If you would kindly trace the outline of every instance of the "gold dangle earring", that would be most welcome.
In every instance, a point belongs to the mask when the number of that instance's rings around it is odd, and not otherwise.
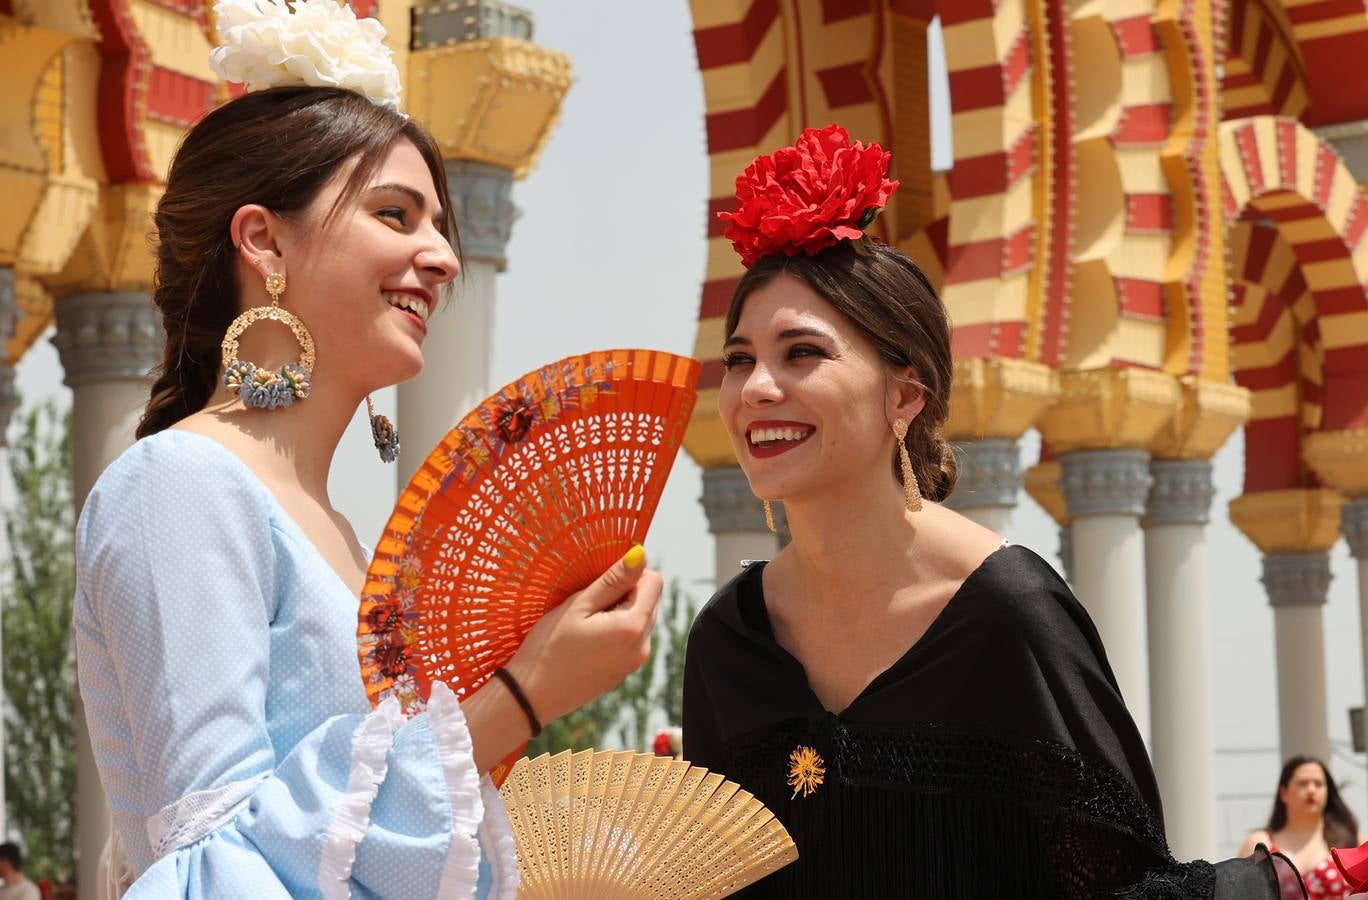
[[[366,400],[367,408],[374,444],[382,461],[387,463],[391,463],[396,461],[400,452],[400,444],[397,430],[391,420],[386,416],[376,413],[371,397],[367,395]]]
[[[911,512],[921,511],[923,503],[922,498],[905,441],[909,428],[909,423],[901,420],[895,420],[892,424],[892,428],[897,440],[905,500],[907,510]]]
[[[770,501],[766,499],[762,501],[763,505],[766,525],[772,533],[777,533],[777,530]]]
[[[286,277],[279,273],[266,273],[265,287],[272,300],[271,305],[249,308],[232,321],[221,343],[222,364],[225,370],[221,380],[229,393],[237,396],[245,407],[268,410],[289,407],[296,401],[307,399],[311,391],[311,375],[316,359],[313,339],[301,320],[278,305],[286,286]],[[263,319],[280,322],[290,328],[302,348],[299,362],[285,364],[275,371],[259,367],[252,363],[238,358],[240,336],[249,327]]]

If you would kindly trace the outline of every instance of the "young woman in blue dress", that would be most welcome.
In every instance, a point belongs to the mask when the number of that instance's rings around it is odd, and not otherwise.
[[[427,324],[460,271],[442,159],[431,137],[396,109],[397,76],[376,30],[330,0],[296,0],[294,6],[227,0],[216,10],[227,47],[214,55],[221,75],[259,88],[215,109],[189,131],[175,157],[158,210],[154,302],[164,317],[166,352],[134,445],[108,468],[90,495],[79,524],[75,623],[81,690],[95,755],[114,820],[109,889],[132,898],[513,897],[518,887],[513,842],[497,791],[485,774],[540,726],[616,685],[646,658],[661,586],[639,548],[540,622],[499,678],[462,700],[435,684],[425,712],[405,721],[392,700],[371,711],[359,673],[355,615],[369,556],[327,495],[330,465],[347,423],[370,392],[419,373]],[[397,448],[389,422],[376,419],[376,447],[389,459]],[[220,344],[239,339],[225,367]]]

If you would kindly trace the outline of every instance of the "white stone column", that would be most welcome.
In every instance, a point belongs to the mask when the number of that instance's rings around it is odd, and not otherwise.
[[[1074,564],[1072,532],[1070,527],[1063,526],[1059,527],[1059,543],[1058,556],[1064,578],[1071,586],[1074,582],[1073,568]]]
[[[764,518],[762,503],[751,491],[747,479],[738,465],[705,470],[702,474],[703,494],[701,500],[708,518],[710,531],[715,537],[715,582],[717,587],[724,585],[741,571],[740,561],[748,559],[771,559],[780,547],[779,535],[769,531]],[[782,503],[773,503],[776,527],[784,528]]]
[[[121,452],[133,443],[135,430],[148,399],[148,373],[160,362],[164,342],[159,317],[145,293],[84,293],[55,302],[57,330],[52,339],[64,367],[64,383],[72,389],[74,496],[78,510],[99,475]]]
[[[1368,704],[1368,495],[1348,499],[1341,507],[1341,529],[1347,541],[1350,552],[1357,562],[1358,589],[1360,612],[1361,644],[1363,655],[1363,674],[1365,703]]]
[[[1009,535],[1012,514],[1022,482],[1019,448],[1016,441],[1004,439],[984,439],[954,443],[959,468],[959,477],[955,489],[944,505],[962,514],[981,525],[1003,536]]]
[[[160,360],[164,341],[159,317],[144,293],[93,293],[64,298],[55,303],[57,330],[52,340],[59,352],[67,385],[72,389],[73,495],[78,513],[99,474],[133,441],[134,429],[148,398],[147,374]],[[90,744],[79,693],[75,711],[77,766],[77,867],[79,883],[94,897],[98,861],[112,826]]]
[[[1077,450],[1061,455],[1061,483],[1071,524],[1074,590],[1096,624],[1127,707],[1147,745],[1150,740],[1150,713],[1144,555],[1140,523],[1151,482],[1147,452],[1129,449]]]
[[[1323,612],[1331,577],[1328,553],[1323,552],[1264,554],[1262,580],[1274,611],[1281,759],[1298,754],[1308,754],[1323,760],[1330,760],[1330,744],[1328,727]]]
[[[397,422],[402,448],[397,470],[401,490],[429,452],[456,423],[498,386],[491,385],[497,273],[506,269],[506,247],[517,211],[511,199],[512,171],[491,165],[458,160],[446,164],[451,202],[457,216],[464,271],[449,290],[446,301],[428,321],[429,332],[424,342],[424,369],[420,375],[398,387]]]
[[[1211,461],[1198,459],[1152,461],[1150,469],[1153,480],[1144,524],[1151,703],[1151,755],[1162,796],[1169,845],[1178,859],[1210,858],[1216,849],[1217,829],[1215,795],[1208,597],[1205,532],[1214,491]]]

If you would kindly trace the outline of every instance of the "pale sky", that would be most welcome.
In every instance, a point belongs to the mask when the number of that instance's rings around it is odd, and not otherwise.
[[[707,162],[702,96],[686,0],[656,0],[650,3],[567,3],[562,0],[521,0],[537,17],[536,41],[573,57],[575,77],[555,132],[537,168],[514,191],[521,212],[508,250],[509,270],[499,278],[495,350],[495,388],[540,364],[574,353],[617,346],[653,347],[685,354],[692,352],[704,258]],[[1237,433],[1216,457],[1217,496],[1208,535],[1213,694],[1216,708],[1217,782],[1222,799],[1221,852],[1232,855],[1246,831],[1266,816],[1278,770],[1276,695],[1271,611],[1261,584],[1259,552],[1228,522],[1227,505],[1241,490],[1244,442]],[[1363,756],[1349,752],[1347,708],[1363,702],[1355,567],[1342,540],[1332,552],[1333,580],[1325,613],[1330,727],[1335,749],[1332,765],[1361,821],[1368,802]],[[680,578],[700,602],[710,593],[713,560],[697,467],[682,452],[646,544],[651,560],[670,578]],[[393,471],[376,459],[360,412],[337,457],[332,479],[335,501],[368,544],[380,533],[396,493]],[[1054,523],[1023,493],[1008,537],[1057,563],[1058,536]],[[44,340],[19,365],[19,385],[29,398],[51,395],[67,398],[54,349]],[[932,138],[937,164],[949,159],[947,138],[940,128]],[[1024,466],[1033,463],[1038,443],[1033,432],[1022,441]],[[933,121],[944,122],[944,94],[933,97]],[[376,398],[382,410],[392,412],[391,390]]]

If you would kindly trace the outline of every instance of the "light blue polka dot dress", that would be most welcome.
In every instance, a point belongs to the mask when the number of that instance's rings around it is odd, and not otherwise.
[[[171,430],[140,440],[109,467],[89,496],[78,526],[75,625],[80,688],[96,760],[129,868],[139,876],[125,897],[269,900],[276,898],[512,898],[518,887],[513,840],[497,790],[475,770],[469,733],[455,695],[437,685],[426,712],[405,722],[393,702],[371,711],[361,683],[356,645],[358,601],[246,465],[209,437]]]

